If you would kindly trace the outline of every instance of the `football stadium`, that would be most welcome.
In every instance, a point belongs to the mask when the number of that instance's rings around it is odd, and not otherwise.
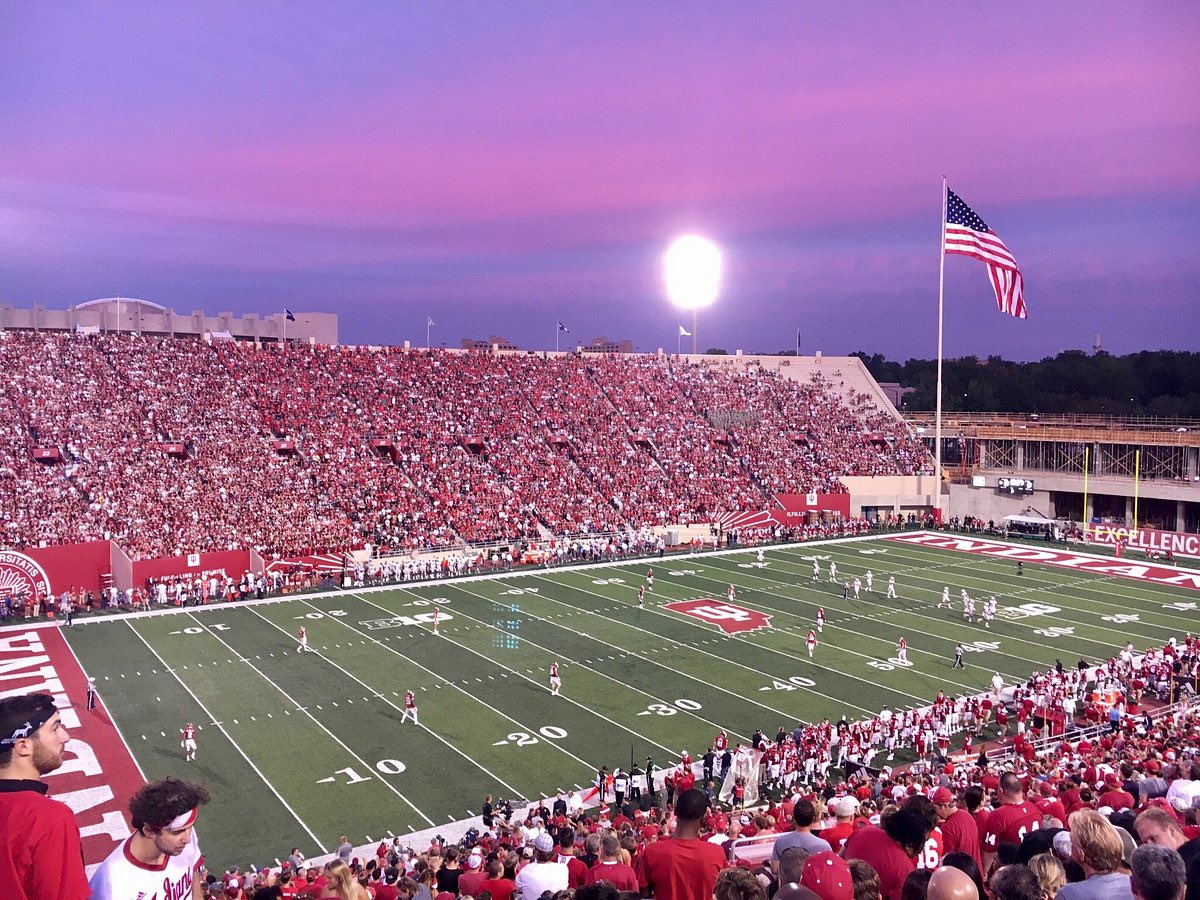
[[[0,900],[322,900],[1055,900],[1200,897],[1200,366],[1196,365],[1195,161],[1148,135],[1195,131],[1194,11],[1111,10],[1082,23],[1065,10],[1035,10],[1056,56],[1016,43],[1027,26],[995,33],[1003,62],[973,41],[996,23],[970,9],[894,23],[891,10],[600,8],[301,6],[279,9],[12,11],[13,54],[0,67],[14,94],[0,203]],[[1025,117],[1030,136],[995,136],[996,123]],[[961,72],[962,48],[981,54],[977,71]]]

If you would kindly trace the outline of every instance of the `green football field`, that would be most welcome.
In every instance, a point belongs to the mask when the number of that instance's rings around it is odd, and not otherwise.
[[[214,795],[200,826],[203,849],[214,864],[267,863],[296,845],[309,856],[331,851],[344,833],[356,844],[434,827],[477,814],[484,796],[530,799],[588,784],[599,765],[628,767],[631,757],[671,766],[685,748],[697,759],[722,727],[734,741],[825,717],[867,718],[883,709],[926,704],[941,689],[951,694],[985,691],[997,670],[1011,682],[1049,664],[1106,658],[1130,641],[1140,648],[1193,629],[1196,591],[1028,563],[1020,576],[1011,561],[872,538],[770,547],[761,566],[753,549],[317,595],[121,618],[94,618],[65,632],[148,778],[172,775],[205,781]],[[962,621],[959,588],[979,597],[998,595],[1002,615],[989,629]],[[842,580],[874,570],[874,592],[855,602],[824,580],[832,560]],[[200,726],[198,760],[184,762],[178,731],[189,720]],[[828,616],[814,659],[809,659],[804,640],[820,605]],[[416,692],[421,725],[401,722],[405,689]],[[550,695],[547,668],[554,659],[561,665],[562,695]],[[960,640],[968,647],[966,670],[951,670],[952,648]],[[651,565],[656,577],[641,610],[636,595]],[[665,605],[709,598],[696,616]],[[943,585],[950,585],[954,610],[936,609]],[[296,652],[299,626],[307,626],[311,653]],[[907,637],[909,666],[895,660],[898,637]],[[888,576],[896,578],[898,600],[884,599]],[[811,583],[813,557],[820,558],[822,582]],[[440,610],[439,634],[428,623],[434,602]],[[735,587],[734,611],[727,609],[729,584]]]

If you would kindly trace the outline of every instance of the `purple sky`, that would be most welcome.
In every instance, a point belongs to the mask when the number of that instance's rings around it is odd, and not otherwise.
[[[946,352],[1029,359],[1090,345],[1097,330],[1111,353],[1200,345],[1200,3],[867,4],[777,3],[455,3],[8,3],[0,22],[0,300],[57,307],[120,293],[191,311],[329,310],[340,314],[344,342],[424,342],[426,314],[436,319],[435,343],[500,333],[527,347],[553,347],[558,318],[571,329],[570,341],[629,337],[638,350],[674,349],[681,315],[666,302],[659,258],[672,237],[689,230],[707,234],[726,251],[726,276],[718,305],[700,314],[700,344],[767,352],[789,349],[801,327],[804,353],[865,350],[902,358],[935,354],[940,174],[1005,241],[1023,269],[1030,320],[1000,316],[982,264],[958,256],[946,260]]]

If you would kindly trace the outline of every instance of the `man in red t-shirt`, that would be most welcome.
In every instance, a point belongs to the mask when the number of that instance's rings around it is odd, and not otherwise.
[[[1050,781],[1040,783],[1041,796],[1033,801],[1043,816],[1043,820],[1048,817],[1058,819],[1065,827],[1068,817],[1064,805],[1057,797],[1056,790]]]
[[[916,856],[923,848],[931,830],[930,823],[922,812],[914,808],[903,807],[887,818],[883,827],[869,826],[856,830],[846,842],[844,853],[846,860],[861,859],[873,867],[880,877],[880,890],[883,900],[898,900],[907,877],[916,867]]]
[[[1000,842],[1020,844],[1026,833],[1040,828],[1043,814],[1036,806],[1025,799],[1020,780],[1012,772],[1007,772],[999,779],[1000,803],[988,817],[981,836],[982,872],[987,873],[996,854]]]
[[[975,820],[966,810],[959,807],[954,793],[948,787],[939,787],[931,798],[938,817],[943,840],[943,849],[946,854],[958,851],[964,852],[971,856],[977,866],[981,864],[979,833]]]
[[[479,886],[479,892],[488,891],[494,900],[510,900],[515,889],[515,882],[511,879],[503,878],[504,864],[499,858],[488,863],[487,869],[488,877]]]
[[[661,840],[647,846],[639,858],[639,885],[643,897],[653,897],[657,900],[711,900],[717,875],[726,865],[725,855],[719,846],[700,839],[700,828],[709,805],[708,797],[695,788],[682,793],[675,803],[676,831],[668,840]]]
[[[638,877],[633,868],[621,862],[620,841],[615,835],[607,835],[602,839],[600,857],[599,861],[587,872],[586,884],[595,884],[602,881],[610,883],[619,891],[638,891]]]
[[[0,779],[5,781],[6,790],[0,793],[0,882],[5,896],[27,900],[83,900],[90,892],[82,861],[80,830],[68,805],[46,797],[48,789],[41,778],[60,768],[69,735],[49,694],[28,694],[0,700]]]
[[[458,880],[458,891],[461,895],[473,897],[477,896],[480,884],[487,878],[487,874],[483,870],[484,857],[481,848],[476,845],[466,857],[463,868]]]
[[[820,832],[819,837],[827,842],[835,853],[840,853],[848,839],[854,831],[853,821],[859,809],[859,801],[850,795],[836,800],[832,804],[832,809],[836,821],[835,825]]]
[[[570,890],[575,890],[585,884],[589,869],[583,860],[575,855],[574,832],[570,827],[561,827],[557,833],[558,857],[557,861],[566,865],[568,869],[568,882]]]

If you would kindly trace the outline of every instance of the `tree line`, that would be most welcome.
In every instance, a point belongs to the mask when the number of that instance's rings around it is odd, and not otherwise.
[[[1093,354],[1071,349],[1035,362],[1013,362],[994,355],[982,360],[972,357],[943,361],[943,407],[944,411],[1081,414],[1200,418],[1200,353],[1173,351],[1145,351],[1117,357],[1103,351]],[[904,397],[903,409],[933,410],[936,402],[936,360],[910,359],[902,363],[886,359],[883,355],[856,351],[876,381],[897,382],[914,390]]]

